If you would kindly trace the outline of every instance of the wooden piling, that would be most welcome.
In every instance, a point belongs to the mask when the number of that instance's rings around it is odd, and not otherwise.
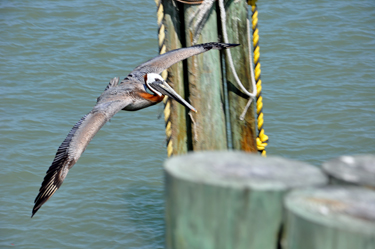
[[[220,58],[220,54],[218,50],[213,50],[190,58],[189,57],[187,65],[187,76],[189,83],[188,87],[189,91],[189,99],[192,104],[198,111],[198,113],[191,113],[191,129],[192,149],[196,151],[199,150],[214,150],[227,149],[227,141],[223,90]],[[203,19],[203,27],[197,40],[196,44],[215,41],[218,40],[217,16],[216,5],[212,6],[207,18]],[[184,4],[184,20],[185,26],[186,46],[192,46],[195,33],[200,26],[195,27],[196,19],[196,12],[200,5],[192,5]]]
[[[168,81],[177,92],[186,99],[197,109],[199,113],[187,113],[185,108],[171,101],[166,102],[165,114],[168,156],[182,154],[192,150],[220,150],[232,148],[228,142],[228,137],[232,138],[233,149],[256,152],[255,115],[253,103],[249,108],[243,121],[238,119],[246,105],[248,97],[243,94],[235,82],[231,71],[227,62],[222,65],[220,51],[213,50],[188,59],[186,63],[177,63],[168,70]],[[165,40],[158,42],[161,47],[165,45],[167,51],[182,47],[186,47],[207,42],[223,42],[219,12],[217,4],[213,4],[211,8],[202,20],[198,20],[198,10],[201,5],[197,4],[189,4],[167,0],[156,1],[158,6],[158,21],[161,14],[164,14],[163,21],[165,36]],[[240,78],[245,88],[251,92],[249,56],[249,43],[247,35],[247,1],[234,1],[226,0],[227,14],[227,29],[230,43],[240,43],[241,47],[232,49],[234,64]],[[226,70],[227,89],[224,89],[223,74],[222,69]],[[225,106],[229,106],[230,127],[225,114]],[[229,103],[225,103],[224,91],[228,91]],[[227,132],[232,133],[229,137]]]
[[[169,156],[176,154],[186,154],[189,146],[188,141],[188,133],[190,134],[187,129],[187,117],[186,108],[178,103],[168,98],[165,108],[166,111],[165,115],[165,119],[167,134],[167,144],[168,150],[171,150]],[[166,46],[166,50],[169,51],[183,47],[184,42],[183,40],[184,34],[181,34],[185,31],[181,29],[182,25],[180,17],[183,14],[180,10],[177,5],[173,5],[170,0],[163,0],[161,1],[164,11],[163,23],[165,27],[165,34],[164,45]],[[168,74],[167,81],[178,94],[184,98],[189,97],[185,93],[184,72],[183,63],[178,63],[173,65],[167,70]]]
[[[334,184],[355,185],[370,187],[375,189],[375,155],[366,155],[342,156],[323,163],[322,168],[330,177],[330,182]]]
[[[287,213],[286,240],[283,248],[288,249],[318,249],[322,248],[337,249],[371,249],[375,248],[375,192],[367,189],[357,187],[333,186],[330,186],[321,188],[300,190],[295,190],[287,196],[285,202]]]
[[[257,155],[239,152],[218,151],[214,152],[197,152],[182,156],[173,157],[165,162],[166,216],[166,248],[210,249],[233,248],[276,249],[279,231],[283,221],[283,197],[290,188],[325,184],[327,180],[326,176],[317,168],[304,163],[275,157],[264,158]]]
[[[227,84],[228,100],[232,142],[233,149],[251,152],[257,152],[256,139],[256,127],[254,106],[254,102],[252,103],[245,116],[244,120],[240,120],[240,117],[248,101],[249,97],[240,90],[237,84],[227,58],[226,56],[226,80]],[[225,0],[226,20],[228,38],[231,43],[237,43],[242,45],[230,50],[232,56],[234,66],[238,76],[243,85],[249,92],[253,91],[251,83],[251,76],[249,56],[250,46],[248,34],[250,32],[247,24],[248,16],[248,5],[246,1],[241,1]]]

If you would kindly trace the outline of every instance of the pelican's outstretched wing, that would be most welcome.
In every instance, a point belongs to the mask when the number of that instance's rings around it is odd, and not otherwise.
[[[163,54],[156,57],[142,64],[137,67],[130,73],[128,77],[134,77],[132,76],[141,77],[148,73],[155,73],[160,74],[160,73],[174,64],[187,58],[213,49],[220,49],[218,50],[234,47],[241,44],[231,44],[211,42],[213,43],[209,43],[201,44],[185,48],[176,49]]]
[[[58,149],[52,164],[46,173],[38,194],[34,202],[35,204],[32,211],[32,218],[39,209],[56,191],[60,187],[69,171],[78,160],[88,144],[103,125],[114,115],[130,103],[130,99],[128,100],[119,100],[97,104],[90,113],[86,115],[77,123],[73,127],[66,138]]]

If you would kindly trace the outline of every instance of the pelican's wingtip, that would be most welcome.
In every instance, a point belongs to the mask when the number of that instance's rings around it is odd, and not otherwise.
[[[37,209],[33,208],[31,218],[33,218],[33,217],[39,209],[40,208]]]
[[[237,46],[238,46],[242,44],[238,44],[226,43],[227,47],[226,48],[236,47]]]
[[[220,49],[225,49],[235,47],[241,45],[241,44],[224,43],[214,42],[209,42],[211,43],[206,43],[198,45],[196,46],[203,46],[205,50],[215,49],[222,50]]]

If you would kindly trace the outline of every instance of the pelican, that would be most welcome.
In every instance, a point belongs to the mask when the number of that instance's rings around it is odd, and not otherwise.
[[[134,111],[154,105],[162,101],[165,94],[196,113],[196,109],[175,92],[159,74],[172,65],[189,57],[214,49],[224,49],[237,46],[240,44],[213,43],[212,42],[174,50],[158,56],[138,66],[126,77],[119,83],[119,79],[116,77],[111,80],[101,95],[97,98],[97,102],[93,109],[76,123],[58,149],[51,165],[47,171],[34,203],[31,218],[41,207],[59,188],[62,184],[69,171],[78,160],[91,140],[103,125],[121,110]]]

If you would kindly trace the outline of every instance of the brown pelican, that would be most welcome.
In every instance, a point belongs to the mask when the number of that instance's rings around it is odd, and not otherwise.
[[[88,144],[102,126],[118,112],[121,110],[134,111],[154,105],[162,101],[165,95],[170,97],[191,110],[196,112],[195,108],[188,103],[173,90],[159,74],[172,65],[191,56],[196,55],[214,49],[223,49],[237,46],[240,44],[211,43],[207,43],[185,48],[177,49],[158,56],[138,66],[122,81],[118,85],[118,78],[112,79],[102,94],[98,97],[97,102],[93,109],[79,121],[73,127],[58,149],[54,159],[46,174],[39,190],[39,193],[35,199],[31,217],[37,212],[40,208],[56,191],[62,184],[69,170],[78,160]],[[153,94],[148,93],[149,89]]]

